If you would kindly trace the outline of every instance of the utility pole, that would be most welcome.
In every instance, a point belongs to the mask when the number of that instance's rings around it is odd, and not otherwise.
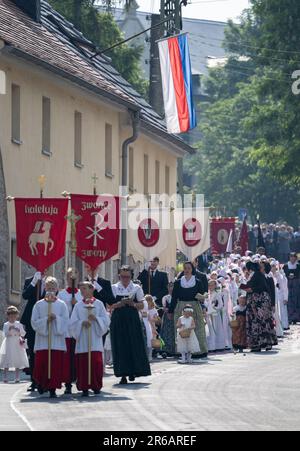
[[[160,116],[164,117],[164,112],[162,98],[163,98],[160,66],[159,55],[159,51],[157,43],[158,40],[165,37],[179,34],[183,28],[182,17],[182,6],[187,6],[187,0],[161,0],[160,15],[153,14],[151,17],[151,23],[152,27],[156,25],[160,22],[162,25],[152,28],[150,42],[151,40],[150,57],[150,77],[149,100],[152,107]],[[179,158],[177,171],[178,177],[178,184],[177,188],[178,194],[183,195],[183,160]],[[167,21],[163,23],[164,19]]]
[[[161,0],[160,15],[152,14],[151,19],[151,25],[152,27],[150,40],[151,44],[150,51],[150,85],[149,94],[150,104],[159,115],[164,116],[163,105],[161,100],[162,98],[162,89],[160,68],[159,53],[157,42],[161,38],[178,34],[182,29],[182,5],[187,5],[187,0]]]

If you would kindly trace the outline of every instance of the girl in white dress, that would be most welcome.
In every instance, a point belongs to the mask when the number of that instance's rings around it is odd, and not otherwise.
[[[207,338],[209,352],[223,351],[225,348],[225,338],[223,324],[222,319],[223,301],[220,289],[216,281],[211,279],[209,282],[209,293],[208,299],[205,304],[207,311],[206,318],[209,330],[209,334]]]
[[[113,364],[113,359],[112,352],[111,341],[110,330],[109,330],[105,338],[104,351],[104,368],[107,366],[111,367]],[[112,309],[110,305],[107,305],[106,307],[107,313],[110,319],[111,319]]]
[[[15,383],[20,383],[20,369],[28,368],[29,364],[26,352],[26,347],[24,338],[26,333],[21,323],[17,320],[19,313],[18,308],[12,306],[7,309],[7,316],[8,322],[5,322],[3,332],[5,337],[0,350],[0,369],[4,369],[4,375],[3,382],[8,384],[8,372],[10,368],[15,368]]]
[[[179,319],[177,325],[177,352],[181,354],[182,356],[181,360],[179,360],[179,363],[192,363],[192,355],[200,353],[200,347],[199,342],[196,335],[195,330],[196,325],[193,316],[194,311],[192,305],[187,305],[183,310],[183,315]],[[185,330],[190,331],[190,335],[185,338],[182,337],[181,332]]]
[[[143,318],[146,330],[147,340],[147,344],[149,360],[151,363],[153,354],[152,341],[153,339],[157,338],[158,333],[157,332],[156,323],[159,319],[159,315],[155,305],[154,298],[150,295],[146,295],[145,298],[147,305],[143,312],[144,312]],[[145,312],[147,313],[147,317],[145,317]]]

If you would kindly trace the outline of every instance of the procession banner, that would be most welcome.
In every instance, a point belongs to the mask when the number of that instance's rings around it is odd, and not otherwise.
[[[42,272],[59,260],[65,256],[65,247],[67,226],[68,199],[53,199],[49,198],[45,199],[25,199],[15,198],[16,227],[17,247],[17,255],[27,263],[34,267],[38,271]]]
[[[216,218],[212,219],[211,226],[211,248],[213,253],[221,254],[225,254],[226,252],[231,233],[232,230],[233,238],[234,242],[235,224],[236,218]]]
[[[163,227],[162,226],[162,216],[167,213],[169,215],[169,210],[165,209],[133,209],[128,211],[128,238],[129,252],[130,252],[143,262],[148,262],[157,256],[160,256],[163,251],[168,247],[168,232],[171,232]]]
[[[183,209],[176,209],[175,214],[175,220],[174,224],[177,238],[177,249],[179,250],[191,261],[206,252],[210,247],[210,233],[209,210],[208,208],[198,208],[194,209],[190,208],[185,208]]]
[[[97,196],[99,195],[71,195],[71,209],[74,211],[75,215],[80,217],[76,225],[77,256],[91,267],[92,270],[96,270],[99,265],[117,255],[119,251],[120,225],[120,198],[107,195]]]
[[[238,239],[238,243],[236,244],[241,247],[242,255],[245,256],[247,251],[249,248],[249,240],[248,231],[247,220],[247,216],[245,216],[243,222],[242,228]]]

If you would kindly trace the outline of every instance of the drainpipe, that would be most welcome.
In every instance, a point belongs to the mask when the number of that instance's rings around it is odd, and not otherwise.
[[[129,193],[128,192],[128,149],[130,145],[134,143],[137,139],[139,135],[140,115],[140,111],[134,112],[130,111],[133,132],[132,136],[125,140],[122,146],[122,191],[123,189],[122,195],[126,197]],[[121,264],[124,265],[127,263],[127,224],[122,221],[121,242]],[[122,203],[123,205],[123,209],[127,209],[127,201],[125,198]],[[124,213],[122,210],[122,218],[127,218],[126,210]]]

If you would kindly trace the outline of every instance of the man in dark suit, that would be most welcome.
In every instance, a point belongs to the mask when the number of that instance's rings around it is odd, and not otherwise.
[[[23,299],[27,301],[23,314],[20,321],[24,325],[26,332],[26,336],[28,347],[28,354],[30,367],[31,385],[28,389],[29,392],[33,392],[38,388],[33,378],[34,362],[35,355],[34,352],[35,336],[35,332],[31,325],[31,320],[33,308],[36,303],[37,302],[45,297],[45,281],[48,275],[48,270],[45,270],[44,273],[36,272],[34,276],[25,280],[24,288],[22,295]]]
[[[212,259],[207,255],[209,254],[205,253],[201,255],[195,260],[197,260],[196,267],[201,273],[208,273],[209,268],[209,264]]]
[[[102,278],[98,275],[97,270],[96,271],[92,271],[91,267],[87,264],[85,264],[85,268],[87,275],[87,280],[93,283],[95,289],[94,293],[94,297],[99,300],[103,302],[106,307],[106,304],[112,302],[114,299],[113,293],[112,291],[111,282]]]
[[[138,279],[141,282],[144,294],[151,294],[155,301],[158,306],[162,307],[162,298],[168,294],[168,286],[169,282],[167,273],[163,272],[158,269],[160,261],[158,257],[155,257],[150,263],[149,270],[144,270],[139,274]]]

